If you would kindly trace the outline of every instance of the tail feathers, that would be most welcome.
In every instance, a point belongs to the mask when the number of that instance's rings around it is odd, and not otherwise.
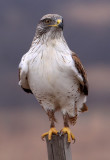
[[[78,116],[78,114],[76,113],[77,114],[73,117],[72,117],[68,115],[68,120],[70,123],[70,124],[74,126],[76,124]],[[82,113],[89,110],[88,109],[88,108],[86,104],[84,103],[81,109],[79,109],[81,110],[77,112],[83,112]]]
[[[86,104],[84,103],[82,108],[80,109],[82,113],[83,112],[88,111],[88,108]]]

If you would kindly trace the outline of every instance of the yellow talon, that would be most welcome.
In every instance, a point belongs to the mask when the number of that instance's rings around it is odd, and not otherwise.
[[[72,138],[73,141],[74,140],[75,143],[75,136],[74,136],[69,128],[70,127],[65,127],[60,131],[64,134],[67,133],[68,137],[68,141],[70,144]]]
[[[41,138],[44,139],[45,136],[48,135],[48,140],[51,140],[52,136],[52,134],[57,134],[59,132],[55,129],[57,128],[51,127],[53,128],[49,128],[51,129],[47,132],[43,134],[42,134]]]

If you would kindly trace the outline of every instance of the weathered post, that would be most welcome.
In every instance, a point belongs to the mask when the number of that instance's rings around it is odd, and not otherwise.
[[[52,135],[52,140],[50,141],[48,140],[48,136],[46,136],[47,148],[48,156],[48,160],[72,160],[71,150],[70,147],[70,143],[67,142],[67,134],[63,135]]]

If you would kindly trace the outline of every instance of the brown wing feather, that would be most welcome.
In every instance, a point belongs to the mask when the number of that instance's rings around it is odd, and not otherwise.
[[[75,63],[75,67],[77,68],[78,72],[82,77],[83,79],[83,83],[80,83],[80,91],[84,93],[86,95],[88,95],[88,86],[87,75],[81,62],[77,55],[74,53],[72,53],[72,57]]]
[[[31,90],[26,88],[23,88],[21,85],[21,87],[26,93],[30,93],[33,94]],[[19,74],[18,72],[19,80],[20,82],[20,71],[21,69],[19,67]],[[26,80],[27,82],[27,77]]]

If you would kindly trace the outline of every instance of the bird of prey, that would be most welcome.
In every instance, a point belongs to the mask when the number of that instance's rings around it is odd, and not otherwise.
[[[80,112],[87,111],[88,107],[85,105],[88,93],[88,86],[87,75],[80,60],[76,54],[70,50],[63,35],[63,17],[57,14],[47,14],[42,17],[39,22],[37,26],[36,32],[30,48],[28,52],[24,54],[19,65],[19,84],[24,91],[28,93],[32,93],[38,101],[43,108],[47,114],[51,123],[50,130],[42,135],[43,139],[47,134],[50,141],[53,134],[57,134],[58,132],[55,127],[56,120],[54,114],[57,110],[62,112],[64,123],[64,128],[61,130],[62,134],[67,133],[68,137],[68,142],[71,142],[71,139],[75,140],[75,138],[71,131],[69,127],[69,123],[75,125],[78,116]]]

